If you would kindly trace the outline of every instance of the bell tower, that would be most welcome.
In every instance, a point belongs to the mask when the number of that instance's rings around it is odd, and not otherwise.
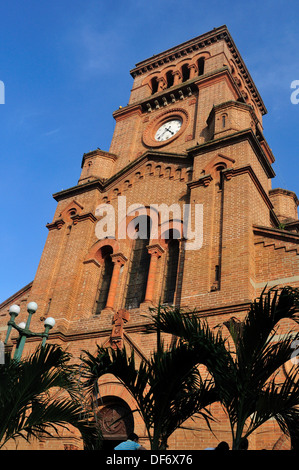
[[[245,65],[226,27],[223,26],[152,57],[137,64],[131,72],[134,81],[128,105],[112,113],[116,121],[114,136],[111,143],[110,152],[120,156],[116,168],[120,169],[149,149],[182,152],[194,146],[245,128],[251,128],[255,134],[262,131],[262,116],[266,113],[266,109]]]

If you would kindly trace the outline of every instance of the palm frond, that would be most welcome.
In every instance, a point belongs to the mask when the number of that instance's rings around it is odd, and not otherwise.
[[[82,419],[82,405],[80,401],[72,367],[69,363],[71,356],[58,346],[49,344],[45,346],[37,348],[34,353],[18,362],[9,357],[4,365],[0,365],[0,446],[4,445],[9,439],[14,439],[18,436],[28,439],[32,436],[38,437],[39,433],[46,433],[49,428],[58,433],[59,428],[70,425],[77,427],[86,438],[95,434],[95,428],[91,426],[87,419]],[[63,390],[63,396],[59,399],[53,399],[52,390]]]

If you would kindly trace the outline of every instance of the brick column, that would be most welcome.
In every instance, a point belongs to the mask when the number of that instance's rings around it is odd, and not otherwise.
[[[124,265],[127,260],[127,258],[123,255],[120,253],[116,253],[118,254],[113,254],[112,253],[111,258],[114,264],[113,271],[110,284],[108,296],[105,308],[109,308],[113,309],[118,283],[120,272],[121,267]]]
[[[177,70],[173,72],[174,82],[173,84],[174,86],[180,84],[182,81],[182,76],[180,71],[178,70]]]
[[[147,283],[145,298],[144,302],[151,302],[153,298],[154,289],[156,274],[158,258],[160,258],[164,250],[160,245],[156,244],[157,245],[151,245],[147,247],[148,251],[151,256],[149,269]]]
[[[195,77],[198,73],[198,69],[196,65],[194,64],[190,64],[188,67],[190,71],[190,74],[189,79],[191,79]]]
[[[157,81],[158,81],[158,91],[157,89],[158,93],[160,91],[164,91],[162,90],[166,89],[167,85],[164,78],[163,77],[159,77]]]

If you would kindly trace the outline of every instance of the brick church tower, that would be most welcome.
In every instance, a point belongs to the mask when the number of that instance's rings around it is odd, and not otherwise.
[[[114,111],[115,129],[109,152],[97,149],[83,155],[79,180],[73,187],[53,195],[58,205],[51,224],[47,225],[49,233],[34,281],[0,305],[0,319],[3,332],[7,323],[9,306],[17,302],[26,313],[26,304],[33,299],[39,306],[31,328],[38,330],[45,317],[53,316],[57,322],[50,335],[50,341],[62,344],[77,358],[83,349],[94,353],[98,344],[115,347],[123,345],[134,348],[138,357],[147,357],[156,341],[143,333],[147,322],[148,308],[162,302],[197,311],[214,326],[234,316],[241,317],[247,312],[250,302],[259,295],[264,286],[285,285],[299,286],[299,225],[297,211],[298,200],[294,192],[284,189],[271,189],[274,157],[264,137],[262,120],[267,111],[260,95],[225,25],[140,62],[131,72],[133,85],[128,105]],[[108,443],[123,439],[129,430],[135,430],[146,445],[144,425],[135,414],[109,427],[110,422],[134,405],[128,394],[113,376],[101,381],[99,405],[103,421],[104,437]],[[201,432],[178,430],[169,441],[169,449],[201,449],[217,442],[208,429]],[[251,448],[278,448],[287,444],[272,423],[251,439]],[[46,438],[39,448],[60,449],[82,445],[75,435],[66,434],[59,440]],[[229,440],[229,431],[221,421],[213,430],[219,440]],[[185,207],[189,207],[193,241],[186,236]],[[107,233],[103,234],[103,205],[111,207],[110,222],[106,224]],[[143,227],[154,217],[157,229],[154,235]],[[157,206],[171,209],[167,221],[163,220]],[[26,351],[36,348],[35,340],[26,342]],[[135,235],[143,230],[144,234],[140,239]]]

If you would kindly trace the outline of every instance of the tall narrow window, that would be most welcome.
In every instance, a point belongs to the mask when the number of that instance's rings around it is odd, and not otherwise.
[[[112,247],[102,247],[102,254],[104,261],[104,263],[102,267],[102,271],[99,288],[96,304],[95,313],[99,315],[104,308],[105,308],[108,296],[114,265],[111,257],[112,251]]]
[[[150,262],[150,255],[147,248],[150,241],[150,218],[146,216],[141,216],[137,218],[140,220],[140,224],[136,226],[138,233],[138,238],[134,241],[134,245],[130,269],[129,280],[126,297],[125,308],[129,309],[138,308],[143,301],[145,297],[148,274]],[[146,230],[139,230],[140,227],[146,227]],[[147,218],[146,224],[144,218]]]
[[[223,188],[224,180],[224,176],[223,171],[225,168],[225,166],[220,165],[222,166],[217,167],[218,177],[218,182],[219,190],[222,190]]]
[[[163,302],[166,303],[173,304],[175,295],[177,280],[178,264],[179,258],[179,241],[173,238],[172,234],[168,243],[168,247],[167,256],[165,277],[164,288]]]
[[[156,93],[158,89],[158,81],[156,77],[154,77],[153,79],[152,77],[151,84],[152,90],[152,94]]]
[[[174,77],[172,71],[168,71],[170,72],[167,72],[166,77],[167,84],[167,88],[172,87],[174,83]]]
[[[188,64],[184,64],[182,67],[182,78],[183,76],[182,80],[183,82],[189,80],[190,76],[190,70],[188,66]]]
[[[203,75],[204,71],[204,58],[200,58],[197,63],[198,67],[198,73],[199,77],[201,75]]]

